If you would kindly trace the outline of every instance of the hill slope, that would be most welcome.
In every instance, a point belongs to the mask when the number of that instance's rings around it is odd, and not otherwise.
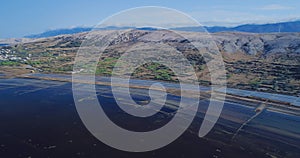
[[[300,33],[279,33],[259,34],[231,32],[223,32],[210,34],[212,37],[200,32],[181,32],[184,36],[189,37],[190,41],[188,41],[181,37],[174,36],[168,31],[158,30],[154,31],[142,30],[126,30],[127,32],[121,35],[114,41],[113,41],[100,61],[97,70],[96,74],[108,76],[111,75],[112,68],[119,57],[123,53],[132,45],[136,43],[162,42],[177,49],[182,52],[193,65],[199,78],[201,84],[209,84],[210,77],[202,57],[191,48],[189,43],[194,42],[206,43],[210,40],[213,39],[222,55],[226,66],[228,83],[229,87],[239,88],[294,95],[300,95]],[[30,56],[30,60],[16,64],[29,65],[40,71],[52,73],[70,73],[73,69],[73,63],[76,53],[87,33],[80,33],[70,35],[62,35],[53,37],[37,39],[33,41],[17,44],[12,47],[5,47],[5,49],[11,49],[17,56],[26,57]],[[176,78],[168,68],[155,64],[146,64],[133,74],[133,77],[144,79],[155,79],[169,81],[176,81]],[[115,32],[113,31],[93,31],[90,35],[95,37],[95,39],[99,39],[108,32]],[[161,41],[155,41],[158,37]]]

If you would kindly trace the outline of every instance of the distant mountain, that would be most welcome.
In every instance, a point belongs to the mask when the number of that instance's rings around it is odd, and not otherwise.
[[[284,22],[268,24],[250,24],[242,25],[234,27],[222,27],[218,26],[210,27],[204,27],[207,31],[212,33],[219,32],[240,32],[259,33],[266,33],[285,32],[300,32],[300,21],[293,21],[291,22]],[[205,30],[201,27],[183,27],[179,28],[172,28],[175,30],[185,31],[198,32],[202,32]]]
[[[46,31],[42,33],[38,34],[36,34],[25,36],[25,38],[42,38],[55,36],[59,35],[70,34],[74,34],[83,32],[87,32],[93,30],[113,30],[128,29],[135,28],[133,27],[121,27],[113,26],[110,26],[102,28],[84,27],[69,28],[62,29],[58,29]]]
[[[219,32],[239,32],[260,33],[265,33],[286,32],[300,32],[300,21],[293,21],[291,22],[285,22],[269,24],[250,24],[242,25],[234,27],[224,27],[220,26],[206,27],[190,27],[170,28],[173,30],[183,31],[196,32],[203,32],[207,30],[207,31],[212,33]],[[73,34],[77,33],[90,31],[95,28],[89,27],[75,27],[77,28],[63,29],[59,29],[47,31],[40,34],[36,34],[25,36],[27,38],[38,38],[49,37],[66,34]],[[132,29],[143,30],[152,31],[157,30],[156,28],[146,27],[141,28],[129,27],[125,27],[107,26],[109,27],[99,28],[95,29],[98,30],[113,30]]]
[[[264,33],[281,32],[300,32],[300,21],[294,21],[292,22],[284,22],[271,24],[257,25],[244,25],[233,28],[233,30],[244,32],[259,33]]]
[[[49,37],[65,34],[73,34],[77,33],[84,32],[92,30],[92,28],[86,27],[75,27],[77,28],[73,28],[67,29],[69,28],[63,29],[50,30],[39,34],[36,34],[25,36],[25,38],[40,38]]]

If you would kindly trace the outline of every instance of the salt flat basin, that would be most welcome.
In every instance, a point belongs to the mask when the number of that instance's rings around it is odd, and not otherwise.
[[[226,101],[220,118],[211,132],[203,138],[198,138],[198,131],[201,124],[209,102],[209,99],[201,99],[197,114],[192,124],[184,134],[171,144],[161,149],[144,153],[131,153],[119,151],[104,144],[90,134],[81,121],[78,115],[74,104],[70,82],[65,82],[33,79],[16,78],[12,79],[0,79],[0,123],[1,127],[0,134],[0,157],[117,157],[221,157],[268,157],[272,156],[281,157],[299,157],[300,137],[300,117],[298,116],[266,110],[252,120],[236,133],[243,123],[256,114],[254,108],[243,104],[234,103],[230,101]],[[132,117],[120,109],[116,103],[111,92],[111,87],[103,85],[96,85],[97,93],[98,98],[107,115],[118,125],[129,130],[140,131],[147,131],[156,129],[168,123],[176,111],[175,107],[180,99],[177,95],[168,95],[166,107],[156,114],[148,118],[143,118]],[[136,101],[143,101],[148,99],[148,90],[144,89],[136,89],[132,88],[131,94]],[[233,139],[234,134],[238,135]]]

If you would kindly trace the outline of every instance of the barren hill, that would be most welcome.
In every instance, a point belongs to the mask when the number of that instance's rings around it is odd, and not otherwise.
[[[105,54],[98,63],[97,75],[110,75],[112,68],[120,55],[134,43],[161,42],[173,47],[182,52],[193,65],[198,75],[201,84],[209,84],[209,75],[205,67],[205,62],[200,54],[196,52],[191,43],[197,42],[206,47],[205,43],[213,41],[222,55],[226,66],[228,83],[229,87],[257,90],[295,95],[300,95],[300,33],[279,33],[259,34],[232,32],[226,32],[214,33],[209,35],[199,32],[181,32],[177,35],[169,31],[159,30],[152,31],[142,30],[123,30],[124,32],[115,38],[107,49]],[[9,66],[22,65],[20,66],[29,65],[40,72],[63,73],[70,73],[72,70],[73,62],[77,51],[89,33],[79,33],[70,35],[62,35],[53,37],[37,39],[14,44],[10,46],[5,46],[0,49],[4,50],[7,49],[14,53],[14,55],[26,60],[17,61]],[[150,63],[143,66],[133,74],[134,77],[145,79],[154,79],[170,81],[176,81],[176,76],[166,67],[154,63]],[[96,39],[100,39],[109,33],[113,33],[118,31],[107,30],[90,32],[89,37]],[[9,61],[0,61],[5,67],[4,63]]]

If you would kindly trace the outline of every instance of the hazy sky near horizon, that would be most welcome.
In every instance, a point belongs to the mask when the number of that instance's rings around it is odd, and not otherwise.
[[[111,15],[126,9],[143,6],[159,6],[171,8],[184,12],[188,14],[200,22],[201,24],[210,26],[214,25],[223,26],[231,26],[248,23],[266,23],[291,20],[300,19],[300,1],[296,0],[191,0],[187,1],[179,0],[153,0],[149,1],[133,0],[112,0],[108,1],[92,0],[25,0],[10,0],[6,1],[2,1],[0,8],[1,25],[0,26],[0,38],[22,37],[26,35],[42,32],[51,29],[75,27],[76,26],[92,26],[97,24],[104,19]]]

